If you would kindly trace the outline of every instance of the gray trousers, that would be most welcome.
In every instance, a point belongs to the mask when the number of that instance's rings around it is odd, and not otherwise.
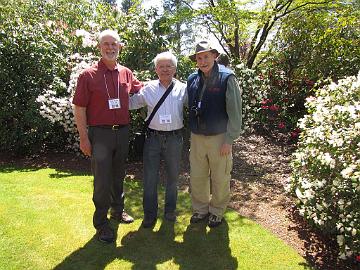
[[[89,137],[92,147],[91,167],[94,178],[93,200],[95,207],[95,211],[93,217],[93,226],[97,229],[107,225],[109,221],[107,217],[110,208],[112,212],[121,213],[124,209],[124,196],[123,183],[125,175],[125,165],[128,154],[129,140],[129,126],[124,126],[116,130],[93,126],[89,128]]]
[[[168,213],[175,212],[177,199],[177,184],[179,176],[182,148],[183,142],[182,133],[162,132],[164,133],[150,133],[145,141],[143,157],[144,169],[144,180],[143,203],[144,215],[148,218],[157,218],[158,210],[158,185],[160,178],[160,162],[162,156],[165,162],[166,178],[165,203],[164,210],[164,214]]]

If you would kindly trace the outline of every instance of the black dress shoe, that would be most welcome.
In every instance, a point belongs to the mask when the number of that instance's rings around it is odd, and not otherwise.
[[[105,226],[97,230],[97,236],[99,241],[106,243],[110,243],[114,242],[115,238],[115,234],[113,230],[109,226]]]
[[[111,213],[111,214],[110,218],[122,223],[126,223],[128,224],[134,222],[134,218],[129,215],[129,214],[124,211],[121,213]]]
[[[142,227],[145,228],[151,228],[155,226],[157,219],[158,218],[149,218],[145,217],[142,223]]]

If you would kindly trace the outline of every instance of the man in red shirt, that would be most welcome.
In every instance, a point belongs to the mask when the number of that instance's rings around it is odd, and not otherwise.
[[[108,215],[109,208],[111,217],[119,222],[129,223],[133,222],[133,218],[124,211],[124,201],[123,182],[125,175],[125,163],[128,153],[129,131],[128,125],[130,120],[128,108],[129,100],[129,93],[137,93],[143,84],[135,78],[129,69],[117,63],[117,58],[122,47],[119,36],[115,31],[105,30],[99,34],[99,47],[101,55],[101,59],[91,67],[82,72],[79,77],[75,94],[73,99],[75,119],[80,138],[80,148],[83,153],[91,158],[92,171],[94,175],[94,183],[93,200],[95,207],[93,218],[93,223],[100,241],[111,243],[115,240],[115,233],[109,225]]]

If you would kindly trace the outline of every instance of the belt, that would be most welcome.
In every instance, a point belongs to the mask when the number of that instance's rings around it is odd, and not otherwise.
[[[91,126],[94,127],[101,128],[105,129],[118,130],[128,125],[97,125],[95,126]]]
[[[147,133],[152,134],[160,135],[164,136],[177,135],[182,133],[182,129],[180,129],[169,131],[161,131],[148,128],[147,131]]]

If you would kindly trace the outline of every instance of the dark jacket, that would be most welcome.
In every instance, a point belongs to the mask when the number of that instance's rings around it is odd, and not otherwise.
[[[226,97],[227,81],[230,76],[234,75],[232,71],[221,65],[215,64],[213,68],[202,97],[200,98],[202,88],[204,83],[203,78],[203,73],[199,70],[189,76],[187,83],[188,99],[190,112],[189,115],[189,125],[192,133],[206,135],[215,135],[225,133],[227,129],[228,115],[226,111]],[[201,98],[201,104],[198,104]]]

